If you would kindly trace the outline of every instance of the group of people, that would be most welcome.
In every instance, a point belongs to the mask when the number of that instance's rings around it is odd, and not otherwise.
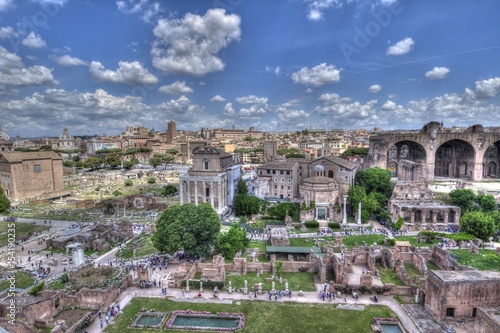
[[[104,318],[106,325],[108,325],[111,319],[119,314],[121,310],[120,308],[120,304],[117,303],[116,305],[112,305],[107,307],[105,316]],[[104,327],[104,323],[102,319],[102,314],[103,316],[101,309],[100,311],[99,309],[97,314],[99,318],[100,322],[99,322],[101,330]]]
[[[282,299],[287,294],[285,290],[276,290],[274,293],[274,298],[276,302],[278,299]],[[268,291],[268,300],[272,301],[273,294],[271,291]],[[292,292],[290,291],[288,291],[288,297],[291,298],[292,296]],[[254,292],[254,296],[256,299],[257,295],[257,292]]]

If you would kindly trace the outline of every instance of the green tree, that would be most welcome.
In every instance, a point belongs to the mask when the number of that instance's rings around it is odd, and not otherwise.
[[[363,156],[363,157],[368,155],[368,152],[369,148],[362,148],[356,147],[354,148],[350,148],[345,150],[345,151],[340,155],[344,157],[359,156]]]
[[[10,202],[8,198],[5,193],[4,189],[0,186],[0,213],[3,213],[7,211],[10,207]]]
[[[83,163],[83,167],[85,168],[89,168],[93,170],[94,170],[100,167],[102,164],[103,163],[101,158],[97,156],[93,155],[90,155]]]
[[[288,212],[288,215],[293,217],[294,221],[298,221],[299,220],[300,208],[299,204],[293,203],[279,203],[274,206],[268,208],[267,211],[267,215],[268,215],[272,218],[278,220],[282,220],[284,221],[286,215]]]
[[[462,214],[468,211],[473,207],[476,197],[475,193],[472,190],[468,189],[454,189],[456,190],[452,190],[449,194],[451,204],[457,206],[461,208]]]
[[[362,186],[366,189],[366,193],[369,194],[372,192],[378,192],[383,194],[387,198],[391,197],[392,191],[392,185],[390,181],[391,177],[390,171],[382,169],[378,167],[376,167],[363,170],[356,172],[356,184]]]
[[[403,217],[398,217],[397,221],[394,226],[394,227],[396,230],[400,230],[404,224],[404,220]]]
[[[131,179],[127,179],[124,181],[124,185],[128,187],[128,186],[132,186],[133,185],[133,181]]]
[[[161,157],[157,156],[154,156],[149,159],[149,164],[155,168],[163,163],[163,159]]]
[[[178,150],[173,148],[169,149],[168,150],[167,148],[166,153],[172,155],[176,155],[178,154]]]
[[[149,177],[147,180],[147,181],[149,184],[153,184],[156,183],[156,178],[152,177]]]
[[[109,166],[111,168],[116,168],[120,166],[121,166],[122,162],[120,154],[116,152],[111,152],[113,153],[106,154],[105,160],[105,164]]]
[[[226,260],[230,261],[235,257],[236,252],[240,251],[244,251],[249,244],[249,240],[246,235],[246,231],[244,228],[240,227],[238,223],[233,223],[229,229],[226,233],[220,233],[218,237],[216,242],[215,247],[217,253],[221,253]]]
[[[261,201],[260,199],[252,195],[243,194],[239,194],[235,196],[233,204],[236,216],[247,216],[252,214],[256,214],[260,211]]]
[[[200,257],[209,255],[220,230],[221,224],[220,218],[213,208],[208,203],[200,203],[197,207],[193,204],[173,205],[162,212],[156,223],[156,231],[152,237],[153,245],[160,251],[172,254],[179,250],[183,250],[188,257]]]
[[[488,212],[487,213],[488,215],[493,218],[493,219],[495,223],[497,232],[500,231],[500,211],[496,210]]]
[[[461,216],[460,221],[460,225],[461,231],[468,233],[484,240],[486,240],[490,237],[493,236],[496,230],[495,222],[492,216],[491,216],[486,213],[478,211],[474,211],[472,212],[467,212]]]
[[[129,170],[133,168],[134,164],[132,161],[125,161],[123,164],[123,168],[127,170]]]
[[[236,194],[238,195],[240,194],[244,194],[244,195],[248,194],[248,188],[245,181],[241,179],[238,182],[237,186],[237,190]]]
[[[177,187],[173,186],[175,185],[167,184],[169,185],[164,186],[162,190],[161,191],[161,195],[165,196],[166,197],[174,195],[177,191]]]
[[[478,203],[480,207],[483,212],[497,211],[498,210],[498,206],[496,201],[493,195],[489,194],[487,195],[483,194],[481,194],[477,196],[476,200]]]

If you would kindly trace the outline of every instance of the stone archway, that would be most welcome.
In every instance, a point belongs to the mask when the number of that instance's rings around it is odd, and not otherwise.
[[[396,176],[401,180],[415,180],[425,178],[427,174],[426,165],[427,154],[425,148],[419,143],[412,141],[406,140],[404,141],[400,141],[391,146],[387,152],[387,169],[391,171],[392,176]]]
[[[500,171],[499,167],[500,163],[500,141],[497,141],[489,146],[486,150],[484,154],[483,161],[483,178],[500,178]]]
[[[475,151],[472,145],[466,141],[455,139],[446,142],[439,146],[436,152],[435,159],[435,177],[464,178],[473,178],[474,174],[475,158]]]

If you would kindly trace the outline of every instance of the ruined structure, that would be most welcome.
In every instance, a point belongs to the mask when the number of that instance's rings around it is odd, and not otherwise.
[[[369,153],[365,162],[365,168],[377,166],[383,169],[388,169],[401,180],[430,180],[441,177],[460,178],[479,180],[490,178],[500,178],[500,130],[496,128],[485,128],[481,125],[474,125],[465,129],[445,128],[439,122],[430,122],[419,131],[403,131],[383,132],[370,137],[370,144]]]
[[[394,188],[393,193],[388,203],[388,207],[393,221],[397,221],[400,216],[404,219],[404,225],[403,230],[409,231],[432,230],[443,230],[447,227],[458,227],[461,212],[459,207],[445,204],[435,199],[432,192],[428,190],[426,182],[410,181],[398,181]]]
[[[426,289],[424,300],[425,307],[429,313],[439,320],[443,320],[447,318],[455,318],[466,317],[471,318],[477,316],[477,310],[479,307],[486,308],[496,307],[500,306],[500,272],[492,271],[475,271],[470,270],[452,271],[440,271],[430,271],[427,281]]]

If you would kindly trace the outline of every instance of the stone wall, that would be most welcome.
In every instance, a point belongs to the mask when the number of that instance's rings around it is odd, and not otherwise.
[[[448,251],[439,247],[440,246],[434,246],[432,249],[430,261],[434,262],[435,263],[441,268],[445,270],[462,270],[466,269],[465,267],[461,265],[457,262],[450,256]]]
[[[498,313],[500,313],[500,307],[495,308],[487,308],[489,309],[479,308],[477,310],[477,315],[475,320],[474,333],[496,333],[500,332],[500,321],[498,317]]]
[[[42,295],[38,297],[29,296],[25,294],[21,297],[22,301],[17,303],[18,311],[16,317],[24,318],[27,324],[34,325],[35,321],[39,323],[45,323],[47,327],[52,318],[66,307],[73,307],[95,309],[99,309],[103,310],[118,296],[120,287],[125,288],[131,284],[132,277],[129,274],[120,284],[104,289],[83,289],[77,292],[59,291],[44,291]],[[7,303],[2,302],[0,305],[0,312],[3,318],[8,312]]]
[[[26,324],[20,321],[15,321],[15,325],[9,324],[8,320],[4,319],[5,318],[0,318],[0,326],[4,328],[9,332],[14,333],[35,333],[36,331],[31,327],[30,327]]]
[[[481,307],[496,307],[500,306],[500,273],[491,271],[490,272],[469,270],[467,271],[431,271],[427,279],[425,297],[425,306],[429,313],[439,320],[443,320],[447,317],[453,317],[457,318],[464,317],[473,318],[474,309]]]

